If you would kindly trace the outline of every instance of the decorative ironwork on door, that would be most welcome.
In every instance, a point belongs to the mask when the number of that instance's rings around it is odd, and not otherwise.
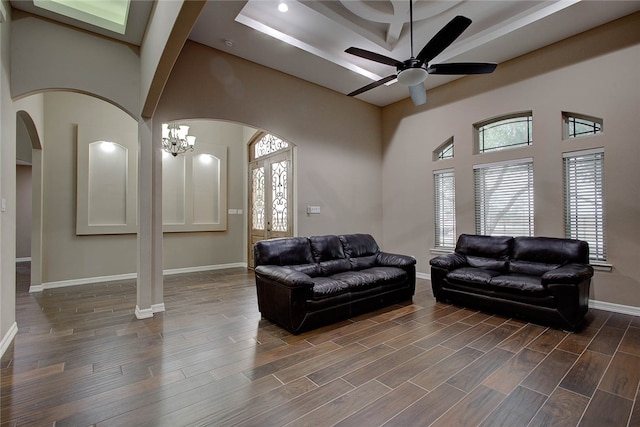
[[[292,236],[293,229],[290,205],[292,201],[292,164],[291,145],[281,139],[269,134],[261,134],[254,139],[250,146],[249,152],[250,156],[249,180],[250,190],[249,210],[251,217],[249,221],[250,231],[249,254],[249,266],[253,268],[253,245],[260,240],[281,237]]]

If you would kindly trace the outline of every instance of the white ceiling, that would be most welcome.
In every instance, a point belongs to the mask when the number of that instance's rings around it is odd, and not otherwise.
[[[345,49],[352,46],[376,52],[402,61],[410,57],[409,0],[340,0],[310,1],[284,0],[290,9],[285,13],[279,12],[277,7],[281,0],[209,0],[190,35],[192,40],[345,94],[381,78],[395,73],[395,68],[344,53]],[[456,15],[465,15],[474,23],[449,47],[430,63],[481,61],[500,63],[640,10],[640,0],[571,0],[549,1],[505,0],[442,0],[438,1],[414,0],[414,53],[419,52],[426,42]],[[102,31],[35,8],[31,0],[12,0],[13,7],[87,29],[134,44],[140,45],[152,2],[137,0],[131,1],[130,22],[124,35],[106,34]],[[381,107],[408,97],[407,88],[396,82],[357,95],[359,99]],[[432,75],[425,82],[427,89],[449,82],[456,77]],[[489,75],[479,78],[493,78]]]

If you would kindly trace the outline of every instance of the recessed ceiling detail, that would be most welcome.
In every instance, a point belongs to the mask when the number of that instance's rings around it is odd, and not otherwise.
[[[409,5],[409,1],[405,0],[367,1],[363,0],[340,0],[340,4],[355,16],[371,22],[387,25],[385,41],[386,47],[391,48],[395,47],[402,33],[404,25],[410,21]],[[426,2],[414,1],[414,22],[425,20],[431,18],[447,11],[463,2],[459,0],[452,1],[436,1]]]
[[[129,0],[33,0],[34,6],[74,19],[121,34],[125,33],[130,4]]]

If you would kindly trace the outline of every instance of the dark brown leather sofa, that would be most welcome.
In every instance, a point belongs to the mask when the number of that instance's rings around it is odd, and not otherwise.
[[[415,290],[415,267],[416,261],[413,257],[382,252],[373,237],[367,234],[348,234],[274,239],[257,242],[254,247],[255,276],[259,310],[263,317],[279,325],[294,334],[341,320],[413,297]]]
[[[589,264],[589,248],[587,242],[577,240],[543,237],[502,237],[461,234],[454,253],[439,256],[430,260],[432,289],[436,300],[470,306],[568,330],[575,330],[581,325],[588,310],[589,290],[593,269]]]

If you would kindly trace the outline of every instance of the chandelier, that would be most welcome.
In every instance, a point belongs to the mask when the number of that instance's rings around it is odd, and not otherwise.
[[[188,135],[189,126],[185,125],[179,125],[175,123],[168,123],[170,124],[162,123],[162,146],[163,150],[169,153],[174,157],[187,151],[193,151],[195,145],[196,137],[192,135]]]

